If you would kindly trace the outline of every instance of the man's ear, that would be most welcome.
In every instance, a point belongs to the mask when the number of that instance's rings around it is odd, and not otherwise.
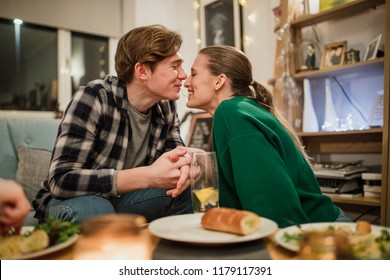
[[[227,78],[225,74],[220,74],[217,78],[216,82],[215,83],[214,89],[217,90],[221,89],[222,87],[226,82]]]
[[[134,74],[138,77],[138,79],[142,80],[146,80],[148,78],[148,74],[150,70],[148,66],[144,64],[138,62],[137,64],[136,62]]]

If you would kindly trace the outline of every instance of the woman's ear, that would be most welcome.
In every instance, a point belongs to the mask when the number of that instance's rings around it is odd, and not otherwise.
[[[222,88],[222,87],[225,83],[227,79],[226,75],[225,74],[221,74],[219,75],[218,75],[214,88],[216,90],[218,90]]]

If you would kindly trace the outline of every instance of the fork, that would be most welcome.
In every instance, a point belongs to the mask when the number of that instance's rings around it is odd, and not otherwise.
[[[301,224],[295,222],[289,219],[285,218],[284,219],[285,221],[292,225],[294,225],[299,228],[303,233],[304,231],[304,230],[301,225]]]

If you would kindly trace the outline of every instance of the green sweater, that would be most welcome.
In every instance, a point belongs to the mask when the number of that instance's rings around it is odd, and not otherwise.
[[[334,222],[339,214],[339,208],[333,204],[330,198],[322,194],[319,185],[311,168],[297,148],[288,133],[274,116],[251,99],[244,97],[237,97],[224,101],[216,109],[213,120],[213,148],[216,152],[219,164],[220,187],[220,206],[249,210],[278,223],[279,227],[289,226],[293,223],[328,222]]]

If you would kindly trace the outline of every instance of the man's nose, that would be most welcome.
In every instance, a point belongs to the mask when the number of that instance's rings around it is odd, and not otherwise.
[[[186,77],[188,77],[183,68],[181,68],[181,71],[179,73],[179,79],[184,80],[188,78]]]

